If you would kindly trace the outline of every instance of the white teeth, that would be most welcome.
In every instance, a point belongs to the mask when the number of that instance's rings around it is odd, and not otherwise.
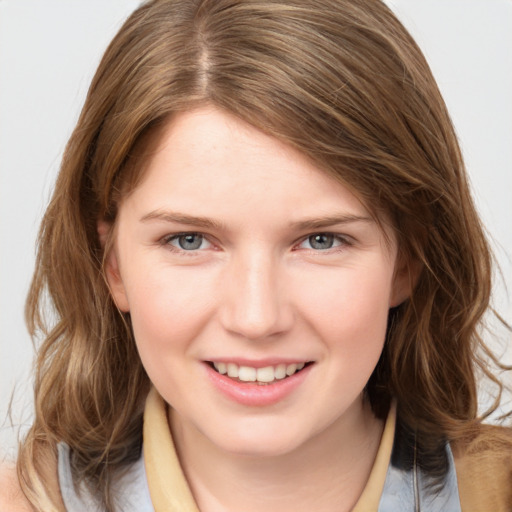
[[[291,364],[286,367],[286,374],[289,376],[293,375],[297,370],[297,364]]]
[[[284,364],[280,364],[275,368],[274,373],[275,379],[276,379],[280,380],[285,378],[287,376],[286,373],[286,365]]]
[[[227,366],[225,363],[219,362],[221,363],[213,363],[216,370],[221,374],[226,374],[227,372]]]
[[[267,367],[257,369],[257,380],[260,382],[272,382],[275,378],[275,374],[274,369],[271,365]]]
[[[238,378],[242,381],[247,382],[254,382],[256,381],[256,377],[257,371],[255,368],[244,366],[240,366],[238,374]]]
[[[244,382],[252,382],[269,383],[275,380],[281,380],[289,376],[291,376],[305,367],[305,363],[280,364],[275,366],[269,366],[261,368],[257,368],[246,366],[239,366],[234,363],[215,362],[213,365],[216,370],[221,374],[234,378]]]
[[[239,366],[233,363],[228,363],[227,366],[227,375],[230,377],[234,378],[238,378],[239,374]]]

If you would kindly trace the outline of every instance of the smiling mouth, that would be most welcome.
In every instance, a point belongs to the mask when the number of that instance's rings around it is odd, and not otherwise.
[[[235,363],[213,362],[208,362],[211,368],[218,373],[238,382],[261,385],[266,385],[289,378],[313,363],[313,361],[288,364],[280,364],[273,366],[269,366],[258,368],[247,366],[239,365]]]

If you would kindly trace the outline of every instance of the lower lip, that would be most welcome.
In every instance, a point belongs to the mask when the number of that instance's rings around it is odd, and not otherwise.
[[[291,376],[281,380],[276,380],[268,384],[262,385],[252,382],[243,383],[232,379],[215,371],[208,363],[206,365],[208,376],[214,386],[226,396],[237,403],[248,406],[267,406],[275,404],[283,400],[297,389],[304,381],[312,368],[313,364],[307,366],[298,372]]]

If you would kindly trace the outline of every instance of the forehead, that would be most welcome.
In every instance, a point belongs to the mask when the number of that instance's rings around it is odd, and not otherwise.
[[[321,170],[300,153],[276,139],[265,134],[235,117],[213,107],[205,107],[176,115],[159,134],[158,143],[145,163],[145,171],[140,186],[159,180],[162,193],[180,193],[191,198],[198,197],[200,193],[206,193],[212,198],[229,190],[234,193],[232,200],[242,197],[248,200],[258,194],[280,197],[287,195],[296,200],[317,193],[317,199],[329,200],[333,190],[354,208],[365,209],[357,195]]]
[[[289,223],[298,222],[304,218],[325,217],[339,215],[374,217],[355,192],[349,187],[322,170],[305,155],[288,145],[262,132],[234,116],[212,106],[206,106],[177,114],[161,129],[152,142],[152,150],[147,152],[140,181],[131,194],[131,202],[148,211],[173,209],[196,215],[219,218],[226,217],[248,225],[251,221],[262,220],[272,212],[274,218],[286,219]]]

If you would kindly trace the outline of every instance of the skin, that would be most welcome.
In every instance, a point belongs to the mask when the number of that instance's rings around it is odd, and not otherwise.
[[[405,300],[409,287],[403,270],[397,267],[397,245],[391,229],[386,236],[356,196],[347,188],[318,169],[301,154],[224,112],[208,106],[178,115],[170,122],[139,186],[121,202],[115,229],[115,247],[108,257],[107,276],[115,302],[122,311],[130,313],[140,357],[153,384],[170,406],[169,420],[183,467],[201,511],[254,510],[348,510],[355,504],[367,480],[379,444],[382,427],[363,398],[363,389],[382,352],[389,308]],[[231,359],[257,361],[271,357],[313,361],[305,380],[285,398],[270,406],[256,407],[236,403],[218,390],[207,376],[211,369],[204,361]],[[179,246],[183,233],[201,233],[190,239],[200,246],[188,251]],[[317,234],[328,234],[327,243],[313,246]],[[184,216],[208,218],[208,224]],[[100,223],[100,234],[111,227]]]
[[[33,510],[21,490],[14,465],[1,464],[0,467],[0,510],[4,511],[21,512],[29,512]]]
[[[16,468],[14,464],[2,463],[0,466],[0,510],[12,512],[34,512],[33,508],[23,493],[18,478]],[[66,510],[62,501],[58,481],[56,460],[48,460],[44,466],[45,476],[50,483],[46,490],[53,500],[58,510]]]

